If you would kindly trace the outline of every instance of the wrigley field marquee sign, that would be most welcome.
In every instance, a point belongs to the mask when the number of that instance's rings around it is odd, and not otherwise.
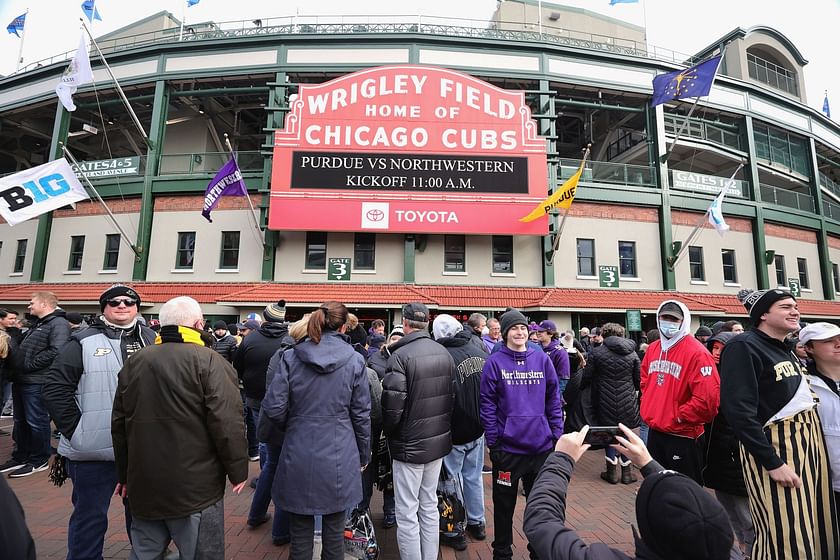
[[[271,230],[367,231],[447,233],[547,234],[547,219],[525,224],[518,219],[547,196],[546,141],[538,135],[523,93],[504,90],[467,75],[442,68],[409,65],[379,67],[353,73],[319,85],[302,85],[298,94],[292,98],[284,129],[275,133],[269,224]]]

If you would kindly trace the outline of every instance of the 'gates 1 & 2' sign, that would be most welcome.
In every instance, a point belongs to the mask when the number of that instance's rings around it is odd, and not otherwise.
[[[269,227],[276,230],[369,231],[448,233],[547,234],[547,218],[526,224],[518,221],[547,195],[547,172],[545,140],[539,137],[523,92],[506,91],[467,75],[442,68],[406,65],[371,68],[318,85],[302,85],[299,94],[292,99],[284,130],[275,132]]]

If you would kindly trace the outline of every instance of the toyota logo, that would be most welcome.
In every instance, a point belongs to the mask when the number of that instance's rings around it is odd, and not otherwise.
[[[374,222],[378,222],[383,220],[385,216],[384,212],[379,209],[371,209],[366,212],[366,217],[368,221]]]

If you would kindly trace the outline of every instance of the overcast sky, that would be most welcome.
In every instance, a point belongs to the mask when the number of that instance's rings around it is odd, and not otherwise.
[[[647,27],[649,44],[689,54],[696,52],[738,26],[746,28],[756,25],[771,26],[787,36],[809,62],[805,69],[807,101],[810,106],[821,109],[825,90],[829,90],[829,99],[835,106],[835,114],[840,116],[840,75],[836,56],[840,48],[840,0],[809,0],[796,3],[785,0],[644,0],[637,4],[609,5],[609,0],[568,0],[553,2],[545,0],[544,7],[556,4],[581,7]],[[94,35],[103,34],[162,10],[169,10],[178,17],[185,11],[188,22],[249,20],[292,15],[370,15],[411,14],[480,20],[488,20],[496,7],[496,0],[297,0],[201,0],[199,4],[186,10],[184,0],[96,0],[96,6],[104,21],[95,22]],[[37,61],[74,48],[78,43],[81,0],[0,0],[0,22],[4,28],[15,17],[29,9],[23,55],[25,63]],[[20,39],[0,29],[0,75],[14,72]]]

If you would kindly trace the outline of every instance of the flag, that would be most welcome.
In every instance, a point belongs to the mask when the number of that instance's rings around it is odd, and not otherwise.
[[[211,223],[210,213],[217,204],[221,196],[248,196],[247,187],[242,176],[241,172],[235,159],[231,158],[232,159],[220,169],[208,185],[206,189],[202,214]]]
[[[191,7],[198,4],[201,1],[199,0],[187,0],[187,7]]]
[[[640,1],[638,0],[610,0],[610,5],[612,6],[617,4],[626,3],[637,3]]]
[[[20,38],[19,32],[22,32],[24,29],[25,21],[27,13],[25,13],[13,19],[11,23],[7,25],[7,33],[14,34]]]
[[[826,90],[822,111],[826,116],[827,118],[831,118],[829,102]]]
[[[103,21],[98,11],[95,7],[95,0],[86,0],[81,3],[81,8],[85,15],[91,23],[95,20]]]
[[[25,170],[18,173],[0,178],[0,215],[12,226],[45,213],[89,198],[70,165],[65,159],[61,158],[42,165]]]
[[[76,107],[73,101],[72,96],[76,91],[78,87],[93,80],[92,72],[86,44],[84,38],[84,34],[82,34],[76,53],[61,78],[59,83],[56,87],[56,93],[63,106],[69,111],[75,111]]]
[[[653,80],[653,95],[651,101],[651,106],[656,106],[671,100],[705,96],[709,94],[721,59],[721,54],[687,69],[658,75]]]
[[[709,222],[722,237],[730,228],[725,221],[722,212],[722,202],[727,190],[729,186],[725,185],[720,192],[712,202],[707,213]]]
[[[553,194],[543,201],[526,216],[518,220],[521,222],[531,222],[545,215],[552,209],[556,207],[565,208],[569,208],[573,202],[576,192],[576,188],[582,174],[585,163],[585,158],[576,173],[571,177]]]

